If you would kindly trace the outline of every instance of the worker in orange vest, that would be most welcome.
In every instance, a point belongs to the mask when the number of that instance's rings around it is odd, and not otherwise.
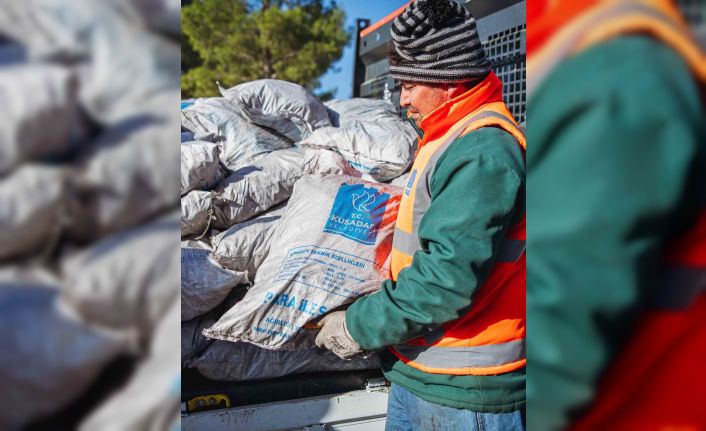
[[[671,1],[661,0],[528,1],[527,69],[528,77],[528,137],[533,144],[527,155],[529,244],[527,299],[527,313],[530,333],[528,348],[528,428],[534,430],[706,430],[706,176],[706,125],[702,95],[706,78],[706,58],[692,38],[690,30]]]
[[[391,279],[384,282],[380,291],[357,300],[346,310],[324,316],[316,343],[345,358],[367,350],[387,348],[382,355],[383,373],[392,382],[387,413],[387,430],[524,430],[525,378],[525,284],[524,135],[502,100],[502,85],[485,56],[472,15],[461,5],[453,0],[418,0],[411,3],[392,23],[393,50],[390,54],[390,74],[401,82],[401,103],[421,134],[417,153],[401,199],[391,253]]]

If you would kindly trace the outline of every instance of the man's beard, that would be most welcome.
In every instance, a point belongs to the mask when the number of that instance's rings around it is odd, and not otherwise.
[[[418,123],[422,118],[423,117],[419,112],[415,111],[410,111],[408,110],[409,117],[413,119],[414,121]]]

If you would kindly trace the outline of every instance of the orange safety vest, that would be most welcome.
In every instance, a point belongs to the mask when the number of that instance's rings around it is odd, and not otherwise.
[[[585,415],[572,426],[571,430],[658,430],[693,431],[706,429],[706,374],[703,369],[706,362],[706,202],[701,202],[701,211],[695,224],[677,239],[666,254],[660,289],[649,302],[623,349],[604,374],[593,404]],[[528,94],[529,98],[561,61],[596,44],[627,34],[647,34],[663,42],[683,57],[698,81],[706,82],[706,58],[692,38],[688,27],[672,4],[665,0],[634,1],[598,1],[553,34],[534,52],[528,52]]]
[[[576,16],[570,24],[564,25],[534,52],[528,52],[527,65],[527,98],[531,98],[536,90],[561,61],[596,44],[627,34],[648,34],[664,42],[683,57],[697,78],[703,82],[706,81],[706,58],[692,38],[689,27],[669,0],[612,0],[599,2],[585,12]]]
[[[523,214],[522,220],[509,228],[499,249],[495,251],[495,262],[486,281],[478,288],[469,311],[464,316],[445,324],[423,336],[390,348],[391,352],[408,365],[428,373],[462,375],[486,375],[505,373],[525,366],[525,222]],[[502,84],[492,72],[482,83],[450,102],[448,106],[429,115],[422,123],[435,120],[434,115],[441,121],[452,124],[437,133],[425,136],[421,143],[400,203],[391,255],[392,279],[396,281],[400,272],[411,264],[416,251],[423,253],[418,236],[418,226],[432,199],[428,184],[438,159],[457,138],[482,127],[499,127],[514,136],[524,150],[526,144],[524,135],[502,100]]]

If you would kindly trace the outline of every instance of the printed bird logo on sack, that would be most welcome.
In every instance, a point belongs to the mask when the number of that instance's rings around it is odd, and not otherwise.
[[[376,201],[375,195],[370,193],[366,191],[361,192],[363,193],[357,194],[353,194],[352,204],[355,209],[362,212],[368,212],[370,211],[369,207]]]

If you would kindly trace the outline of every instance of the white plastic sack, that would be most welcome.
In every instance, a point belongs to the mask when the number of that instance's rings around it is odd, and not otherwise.
[[[4,174],[24,161],[50,158],[63,155],[70,150],[70,134],[73,122],[76,118],[77,83],[74,75],[66,68],[48,64],[30,63],[0,68],[0,92],[2,99],[0,106],[0,115],[2,127],[0,127],[0,175]]]
[[[368,357],[358,356],[348,360],[340,359],[328,350],[322,350],[315,347],[303,350],[292,351],[263,349],[248,343],[234,343],[222,341],[215,341],[197,358],[191,362],[191,366],[197,369],[204,377],[219,381],[245,381],[266,379],[311,372],[344,371],[375,369],[379,368],[379,357],[373,354]]]
[[[391,102],[379,99],[357,98],[342,100],[332,100],[324,103],[329,110],[329,116],[334,127],[346,127],[358,121],[369,121],[381,118],[386,118],[392,116],[398,117],[397,110]]]
[[[180,147],[181,153],[181,194],[183,195],[192,190],[209,190],[219,183],[223,177],[223,171],[220,165],[219,158],[219,146],[213,143],[192,141],[192,142],[183,143]]]
[[[183,239],[181,242],[181,248],[190,248],[201,249],[209,251],[212,251],[212,247],[210,243],[210,238],[202,238],[198,240],[194,239]]]
[[[56,413],[76,400],[90,385],[107,364],[121,354],[129,350],[128,343],[119,333],[111,333],[78,323],[65,316],[57,305],[57,289],[38,286],[5,283],[0,286],[0,379],[2,385],[0,392],[0,429],[8,430],[17,429],[31,421]]]
[[[209,312],[221,303],[237,285],[247,282],[247,274],[226,269],[221,267],[209,257],[210,251],[206,249],[181,247],[181,319],[185,321]]]
[[[276,224],[284,212],[286,207],[282,205],[270,211],[248,221],[233,226],[211,239],[214,247],[211,258],[223,267],[236,271],[247,272],[249,281],[253,281],[257,270],[266,257],[274,234]]]
[[[24,62],[27,60],[26,48],[19,44],[14,42],[8,42],[0,44],[0,65],[7,66]],[[0,33],[1,36],[1,30]]]
[[[188,142],[194,141],[198,141],[213,142],[215,137],[212,133],[208,133],[200,132],[196,133],[189,131],[181,131],[181,144]]]
[[[182,368],[190,367],[191,362],[208,348],[212,341],[201,334],[202,330],[210,326],[218,320],[212,312],[205,315],[196,317],[190,320],[181,322],[181,364]]]
[[[203,315],[194,318],[188,321],[182,321],[181,330],[181,346],[182,368],[190,367],[191,361],[199,356],[214,341],[205,337],[202,333],[203,329],[210,327],[228,310],[236,303],[242,299],[247,289],[248,285],[235,287],[228,296],[215,308],[211,311]]]
[[[285,212],[277,226],[268,256],[258,270],[254,285],[246,294],[243,300],[236,304],[212,327],[203,332],[207,337],[229,341],[245,341],[270,349],[286,347],[292,350],[311,346],[311,338],[304,336],[299,337],[300,329],[308,322],[361,296],[379,289],[381,282],[389,277],[389,256],[401,191],[398,187],[367,182],[356,178],[336,175],[308,175],[299,180]]]
[[[356,175],[354,170],[337,154],[329,151],[307,150],[292,148],[271,153],[253,165],[241,169],[225,179],[215,190],[216,195],[213,205],[215,219],[212,225],[220,229],[226,229],[236,224],[247,220],[263,212],[288,199],[292,192],[295,182],[304,175],[315,173]]]
[[[84,69],[81,78],[81,89],[80,96],[82,104],[94,118],[106,125],[114,125],[140,112],[159,112],[177,122],[178,118],[175,111],[166,107],[178,106],[180,99],[179,89],[180,79],[181,53],[179,43],[143,30],[136,25],[118,17],[114,12],[105,21],[95,26],[91,42],[92,64]],[[178,126],[172,125],[172,133],[177,133]]]
[[[6,264],[0,265],[0,284],[9,282],[16,283],[46,286],[48,288],[54,288],[58,289],[60,285],[60,280],[59,275],[44,265],[34,262],[23,262],[15,264],[9,265]]]
[[[0,10],[0,33],[29,48],[30,53],[32,57],[54,57],[60,54],[77,55],[81,53],[77,35],[72,32],[66,21],[62,20],[58,12],[60,6],[59,2],[50,2],[38,0],[5,2]]]
[[[81,422],[78,429],[82,431],[104,430],[109,431],[140,430],[149,431],[178,430],[180,392],[181,388],[179,358],[179,301],[175,301],[164,314],[150,345],[148,356],[142,361],[126,386],[122,388]]]
[[[143,342],[149,339],[156,325],[172,302],[177,302],[179,281],[179,243],[177,239],[178,223],[176,214],[170,214],[145,226],[110,236],[86,249],[64,259],[62,269],[65,282],[62,291],[62,300],[86,322],[112,328],[133,330]]]
[[[289,82],[270,79],[264,79],[238,85],[229,89],[219,88],[224,98],[231,100],[240,106],[250,120],[256,124],[272,129],[296,142],[308,136],[319,127],[332,126],[325,106],[302,86]]]
[[[108,130],[94,144],[95,149],[80,166],[69,197],[71,212],[71,237],[81,241],[95,240],[115,232],[135,226],[166,210],[176,207],[180,194],[180,183],[176,181],[180,174],[180,161],[174,150],[174,144],[177,140],[178,126],[171,122],[144,116],[138,116]]]
[[[57,239],[66,216],[66,210],[63,202],[66,196],[67,174],[63,168],[38,165],[25,165],[0,180],[0,261],[50,249]]]
[[[404,188],[407,184],[409,177],[409,172],[406,173],[396,178],[389,182],[389,184],[400,187]]]
[[[181,236],[198,235],[202,235],[209,225],[209,222],[212,216],[211,214],[212,208],[213,192],[201,191],[194,190],[187,194],[181,198]]]
[[[237,105],[224,98],[197,99],[194,104],[181,111],[181,124],[183,128],[196,134],[212,134],[220,147],[220,160],[229,170],[234,171],[249,164],[253,163],[263,156],[273,151],[291,147],[292,143],[285,138],[252,123],[243,117],[241,112]]]
[[[399,176],[408,169],[413,160],[417,135],[413,128],[395,116],[388,116],[365,121],[357,121],[345,127],[338,128],[330,127],[318,129],[310,136],[297,144],[301,147],[333,150],[341,154],[355,169],[377,181],[387,181]]]

